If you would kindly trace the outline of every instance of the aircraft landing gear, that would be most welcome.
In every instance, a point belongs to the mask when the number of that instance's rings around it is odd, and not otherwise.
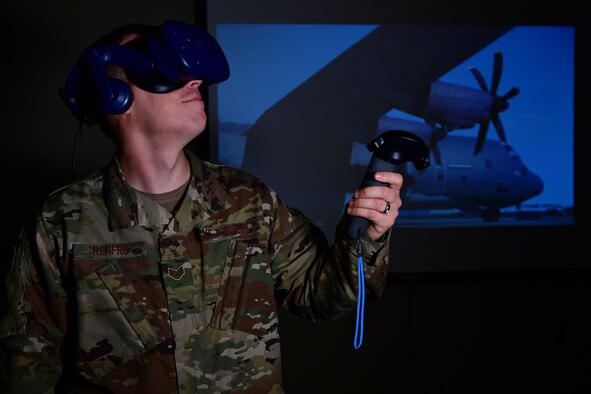
[[[501,216],[500,210],[497,208],[486,208],[481,214],[482,219],[487,222],[495,222],[499,220]]]

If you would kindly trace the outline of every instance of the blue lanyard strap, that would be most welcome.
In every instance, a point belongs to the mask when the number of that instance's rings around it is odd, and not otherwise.
[[[363,339],[364,312],[365,300],[365,284],[363,263],[362,256],[362,252],[361,241],[362,240],[358,239],[357,251],[358,259],[358,267],[357,271],[358,279],[358,289],[357,306],[356,325],[355,330],[354,345],[355,349],[360,349]]]

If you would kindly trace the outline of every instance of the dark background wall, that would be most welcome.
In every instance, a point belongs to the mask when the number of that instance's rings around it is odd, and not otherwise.
[[[589,316],[591,311],[590,276],[584,272],[535,271],[531,272],[491,272],[477,276],[460,274],[432,277],[391,278],[380,302],[367,305],[364,342],[360,350],[353,349],[354,314],[337,321],[315,324],[281,313],[286,390],[290,393],[534,393],[591,393],[591,348]],[[0,11],[2,18],[0,41],[4,79],[1,100],[3,131],[1,179],[5,212],[0,249],[0,272],[9,266],[12,246],[23,220],[34,202],[50,191],[69,181],[72,149],[77,123],[57,97],[57,90],[82,49],[103,32],[127,22],[161,23],[165,19],[177,19],[192,22],[203,16],[196,14],[204,2],[189,0],[166,2],[151,0],[51,1],[32,0],[24,2],[1,2]],[[525,5],[520,2],[482,2],[478,4],[465,1],[445,11],[451,22],[462,11],[499,19],[502,12],[515,7],[522,17],[541,8],[547,13],[574,15],[577,11],[567,3],[543,1]],[[84,128],[78,154],[78,175],[105,163],[113,152],[113,144],[97,129]],[[429,13],[431,3],[425,1],[423,6],[401,7],[427,23],[438,17]],[[586,258],[583,251],[565,251],[565,258]],[[380,2],[359,2],[359,12]],[[192,146],[198,151],[208,143],[198,140]],[[336,8],[341,2],[326,1]]]

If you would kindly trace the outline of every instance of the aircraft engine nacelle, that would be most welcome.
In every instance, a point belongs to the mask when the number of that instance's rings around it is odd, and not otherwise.
[[[424,116],[427,119],[433,120],[440,124],[462,129],[471,128],[480,123],[488,119],[493,98],[489,93],[479,90],[459,85],[447,83],[439,81],[436,81],[431,84],[430,94]]]

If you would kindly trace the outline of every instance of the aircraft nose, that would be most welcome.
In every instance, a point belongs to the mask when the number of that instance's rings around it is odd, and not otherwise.
[[[536,174],[530,171],[527,175],[523,190],[526,195],[527,195],[527,199],[534,197],[542,193],[544,187],[544,183],[541,177]]]

